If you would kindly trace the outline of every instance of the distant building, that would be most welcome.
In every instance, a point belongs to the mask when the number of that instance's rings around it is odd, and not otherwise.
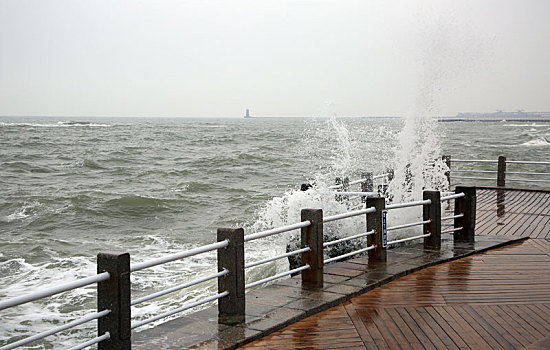
[[[251,116],[249,112],[249,109],[246,109],[246,112],[244,118],[251,118]]]
[[[463,113],[459,113],[454,117],[445,117],[437,118],[441,121],[500,121],[504,120],[511,121],[550,121],[550,112],[526,112],[522,110],[519,110],[515,112],[508,112],[500,110],[495,111],[497,112],[488,113],[472,112]]]

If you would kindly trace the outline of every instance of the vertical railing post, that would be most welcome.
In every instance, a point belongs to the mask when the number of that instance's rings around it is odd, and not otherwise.
[[[497,185],[499,187],[505,187],[506,167],[506,157],[504,156],[499,156],[498,161]]]
[[[343,185],[343,181],[342,178],[338,177],[336,177],[335,180],[335,185]],[[337,195],[336,194],[335,199],[337,202],[341,202],[343,198],[343,196],[341,195]],[[342,186],[336,188],[336,191],[341,192],[345,191],[344,190],[344,187]]]
[[[302,286],[309,288],[319,288],[323,287],[323,270],[324,266],[323,261],[323,209],[302,209],[301,214],[301,221],[310,221],[312,225],[301,228],[301,248],[310,247],[310,251],[302,253],[301,256],[302,265],[309,265],[311,268],[301,271]]]
[[[220,273],[224,269],[229,270],[227,274],[218,278],[218,294],[227,291],[229,295],[218,300],[218,305],[219,323],[232,324],[243,322],[245,313],[245,290],[244,267],[244,230],[241,228],[218,228],[217,233],[217,242],[228,240],[230,245],[222,249],[218,249],[217,253],[218,270]]]
[[[468,186],[457,186],[454,193],[464,193],[466,196],[455,199],[455,215],[464,214],[464,216],[460,218],[456,218],[454,222],[454,228],[462,227],[462,229],[454,232],[454,241],[473,243],[475,239],[476,205],[476,188]]]
[[[110,339],[102,341],[98,344],[98,349],[102,350],[127,349],[131,349],[131,315],[130,306],[131,302],[130,297],[130,257],[128,253],[99,253],[97,256],[97,274],[107,272],[111,275],[109,279],[98,283],[97,288],[97,306],[98,312],[108,309],[112,311],[109,314],[98,319],[98,337],[109,331]]]
[[[375,246],[375,248],[368,251],[369,262],[385,262],[387,259],[386,249],[383,245],[382,228],[382,213],[385,209],[385,198],[381,197],[368,197],[366,203],[367,208],[373,207],[377,210],[373,213],[369,213],[366,215],[367,225],[367,231],[371,231],[374,230],[374,234],[367,236],[367,246]]]
[[[440,249],[441,245],[441,208],[440,193],[439,191],[425,190],[423,193],[423,199],[432,201],[430,202],[432,203],[423,205],[423,221],[430,220],[430,223],[423,225],[423,234],[430,234],[430,236],[424,238],[424,248]]]
[[[445,173],[445,175],[447,179],[449,187],[450,189],[451,181],[451,155],[443,155],[442,158],[442,160],[446,165],[448,169]]]
[[[361,184],[361,191],[364,192],[373,192],[374,190],[373,172],[366,172],[361,174],[361,176],[364,180]],[[363,197],[363,202],[366,202],[366,197]]]

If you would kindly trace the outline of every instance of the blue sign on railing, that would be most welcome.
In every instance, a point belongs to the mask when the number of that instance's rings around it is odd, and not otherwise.
[[[382,213],[382,244],[383,248],[386,248],[387,246],[387,210],[383,210]]]

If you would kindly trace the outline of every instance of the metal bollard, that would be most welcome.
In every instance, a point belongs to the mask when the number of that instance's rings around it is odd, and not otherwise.
[[[424,238],[424,248],[440,249],[441,245],[441,209],[440,192],[438,191],[425,190],[423,193],[423,200],[431,200],[431,204],[427,204],[423,205],[423,221],[430,220],[432,221],[430,223],[423,225],[423,234],[430,234],[430,236]]]
[[[310,247],[310,251],[302,253],[301,256],[302,265],[310,264],[310,268],[301,272],[302,280],[302,286],[312,288],[319,288],[323,287],[323,269],[324,265],[323,260],[323,213],[322,209],[302,209],[301,214],[301,221],[310,221],[312,225],[301,228],[301,248]]]
[[[228,246],[217,251],[218,271],[223,271],[224,267],[229,273],[218,278],[218,294],[227,291],[229,295],[218,300],[218,313],[219,323],[230,324],[240,323],[245,319],[245,289],[244,266],[244,230],[241,228],[218,228],[217,233],[217,241],[219,242],[227,239],[230,242]]]
[[[367,208],[373,207],[377,208],[375,212],[366,214],[367,227],[367,231],[374,230],[374,235],[367,236],[367,245],[370,246],[375,245],[374,249],[368,251],[369,262],[377,262],[381,261],[383,262],[387,261],[387,256],[386,249],[383,245],[382,226],[382,213],[385,209],[385,198],[381,197],[368,197],[366,203]]]
[[[130,297],[130,257],[128,253],[99,253],[97,256],[97,274],[107,272],[111,275],[109,279],[98,283],[97,288],[97,306],[98,312],[108,309],[111,313],[98,319],[98,337],[108,331],[110,335],[110,339],[98,342],[98,350],[127,349],[131,349],[131,311],[130,306],[131,302]]]
[[[458,242],[464,242],[473,243],[475,239],[476,204],[476,188],[468,186],[457,186],[454,193],[464,193],[466,196],[455,199],[455,216],[463,212],[464,216],[460,218],[456,218],[454,221],[454,227],[457,228],[462,227],[462,230],[456,231],[454,233],[454,240]]]
[[[505,186],[506,168],[506,157],[504,156],[499,156],[498,161],[497,186],[499,187],[503,187]]]

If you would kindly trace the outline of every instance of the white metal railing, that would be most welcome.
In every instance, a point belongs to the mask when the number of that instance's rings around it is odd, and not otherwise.
[[[224,269],[217,273],[213,274],[197,279],[193,281],[189,282],[158,292],[154,293],[138,299],[130,301],[132,306],[169,294],[198,284],[204,282],[226,275],[230,272],[226,269]]]
[[[357,184],[362,183],[368,180],[367,178],[362,178],[356,180],[350,181],[346,184],[342,183],[343,184],[339,184],[328,186],[328,189],[336,189]],[[385,174],[373,175],[372,179],[374,180],[384,178],[391,176],[391,173],[383,173]]]
[[[423,238],[428,237],[432,234],[430,233],[427,234],[419,235],[402,239],[401,239],[390,241],[387,242],[387,245],[391,245],[408,241],[413,240],[419,239]]]
[[[523,175],[530,175],[545,176],[549,176],[550,174],[550,173],[544,173],[526,172],[513,172],[507,171],[506,174]]]
[[[450,220],[452,219],[464,217],[464,214],[460,214],[456,215],[444,217],[441,218],[442,222],[444,220]]]
[[[454,199],[463,197],[466,195],[463,193],[459,193],[455,194],[446,196],[440,197],[440,201],[445,201]]]
[[[217,300],[226,296],[230,293],[226,291],[222,292],[213,296],[207,297],[195,302],[188,304],[176,309],[161,314],[142,321],[134,322],[131,325],[131,329],[134,329],[150,323],[158,320],[184,311],[192,308],[212,301]]]
[[[362,209],[343,213],[335,215],[324,217],[323,220],[324,223],[338,220],[351,217],[375,212],[377,210],[373,207],[370,208]]]
[[[370,246],[365,248],[345,254],[335,257],[324,260],[324,263],[328,263],[339,260],[365,252],[371,250],[375,248],[375,246]]]
[[[218,242],[202,246],[182,252],[140,263],[134,264],[130,266],[130,272],[140,271],[144,269],[204,253],[225,248],[229,246],[229,240],[226,239]],[[221,271],[171,288],[151,294],[130,302],[131,306],[169,294],[207,281],[227,275],[229,272],[226,268]],[[174,310],[168,311],[144,320],[131,323],[131,329],[137,328],[163,318],[168,317],[192,308],[224,297],[228,295],[227,291],[215,295],[203,298],[198,301],[188,304]]]
[[[482,160],[464,159],[455,159],[451,158],[451,163],[453,162],[472,163],[498,163],[498,161],[496,160]]]
[[[347,191],[345,192],[335,192],[336,195],[347,196],[357,196],[364,197],[373,196],[377,196],[378,194],[378,192],[353,192]],[[351,197],[350,198],[351,200]]]
[[[36,292],[2,301],[0,301],[0,310],[9,308],[48,297],[54,295],[108,280],[110,279],[110,275],[107,271],[99,274],[60,285],[49,288]],[[109,314],[111,310],[104,310],[87,315],[81,318],[51,329],[3,346],[0,350],[4,350],[13,349],[29,343],[33,342],[93,320],[98,319]],[[199,247],[183,252],[136,264],[130,265],[130,272],[138,271],[150,267],[192,256],[226,247],[228,246],[229,242],[226,240],[216,243]],[[201,278],[197,280],[159,292],[150,295],[133,301],[130,305],[135,305],[176,291],[203,282],[225,275],[229,272],[225,270],[215,274]],[[107,333],[88,341],[74,347],[74,349],[81,349],[95,344],[110,337],[109,333]],[[175,311],[156,316],[152,319],[135,323],[139,326],[148,323],[179,311]],[[207,301],[202,300],[198,305],[213,300],[210,296]]]
[[[306,247],[304,248],[285,253],[272,257],[245,264],[245,268],[249,268],[281,259],[287,257],[294,255],[300,254],[304,252],[310,251],[311,249],[310,247]]]
[[[429,200],[415,201],[402,203],[387,205],[386,208],[387,210],[394,209],[403,208],[417,206],[426,205],[431,204],[431,200],[427,199]]]
[[[57,286],[45,289],[40,291],[17,297],[0,302],[0,310],[9,308],[23,304],[29,302],[34,301],[60,293],[68,291],[103,281],[108,280],[110,277],[109,273],[105,272],[96,275],[74,281]]]
[[[423,225],[427,224],[431,222],[431,220],[425,220],[423,221],[417,222],[399,225],[394,226],[390,227],[387,228],[387,231],[395,230],[400,229],[412,227],[416,226]]]
[[[441,231],[442,235],[444,233],[448,233],[458,231],[463,229],[463,227],[458,227],[456,228],[444,230]]]
[[[310,265],[306,265],[278,274],[250,283],[245,285],[245,289],[248,289],[261,284],[269,282],[273,280],[281,278],[310,268]]]
[[[367,232],[350,236],[342,238],[337,240],[325,242],[323,243],[323,247],[326,247],[350,240],[368,236],[374,234],[374,231],[369,231]]]
[[[130,272],[135,272],[147,268],[185,258],[211,251],[227,247],[229,243],[228,239],[223,241],[206,245],[192,249],[186,251],[163,257],[140,263],[134,264],[130,266]]]
[[[304,227],[310,226],[312,222],[308,221],[303,221],[305,222],[300,222],[298,223],[285,226],[268,230],[263,231],[247,235],[244,236],[244,240],[245,242],[257,239],[262,238],[281,233],[290,231]]]
[[[106,340],[110,339],[110,334],[111,333],[107,332],[106,333],[102,335],[85,342],[71,348],[68,350],[80,350],[96,344],[104,340]]]
[[[449,163],[498,163],[498,171],[493,170],[471,169],[449,169],[451,174],[461,174],[468,173],[473,174],[477,173],[482,174],[498,174],[495,178],[482,177],[478,176],[452,176],[452,179],[463,180],[497,181],[497,186],[505,186],[506,181],[534,183],[550,183],[550,179],[516,178],[510,178],[505,175],[536,176],[550,176],[550,173],[546,172],[522,171],[509,171],[505,168],[507,164],[528,165],[550,165],[550,162],[546,161],[524,161],[508,160],[504,157],[499,157],[499,160],[485,160],[463,159],[449,159]]]
[[[0,302],[0,310],[19,305],[73,289],[108,280],[111,276],[107,271],[99,274],[37,292]],[[218,242],[191,249],[186,251],[147,261],[130,265],[130,272],[136,272],[144,269],[200,254],[225,248],[231,243],[227,239]],[[12,349],[31,342],[105,316],[109,314],[111,310],[104,310],[83,317],[60,326],[4,346],[0,350]],[[205,282],[230,274],[226,268],[216,273],[130,301],[130,305],[132,306]],[[179,308],[165,312],[147,319],[130,323],[131,330],[161,319],[206,303],[220,299],[229,295],[228,290],[187,304]],[[285,232],[303,228],[312,225],[311,221],[301,222],[255,233],[243,236],[245,242]],[[311,251],[310,246],[245,264],[244,268],[250,268],[294,255]],[[322,218],[324,223],[376,212],[376,208],[372,207],[342,213]],[[246,289],[280,278],[309,269],[310,265],[306,264],[297,268],[262,279],[245,285]],[[433,204],[430,199],[387,205],[385,209],[394,209]],[[331,246],[339,243],[372,235],[375,231],[370,231],[323,243],[323,247]],[[375,244],[358,250],[324,260],[325,264],[369,251],[375,248]],[[87,347],[109,338],[111,334],[107,333],[73,347],[79,349]],[[431,220],[415,222],[389,227],[387,231],[428,224]],[[431,233],[386,242],[388,246],[399,243],[431,236]],[[465,197],[464,192],[441,197],[441,201]],[[464,213],[442,218],[440,220],[448,220],[463,217]],[[371,194],[371,192],[336,192],[357,195]],[[458,231],[463,227],[459,227],[441,231],[441,233]]]
[[[542,165],[550,165],[550,162],[532,161],[514,161],[506,160],[506,163],[517,164],[525,164]]]
[[[67,323],[57,327],[40,333],[6,345],[0,348],[0,350],[8,350],[16,348],[46,337],[57,333],[77,326],[99,318],[108,315],[112,310],[104,310],[102,311],[87,315],[81,318]]]
[[[479,180],[490,181],[494,181],[497,179],[495,178],[491,178],[473,177],[469,177],[457,176],[453,176],[452,179],[466,179]]]

